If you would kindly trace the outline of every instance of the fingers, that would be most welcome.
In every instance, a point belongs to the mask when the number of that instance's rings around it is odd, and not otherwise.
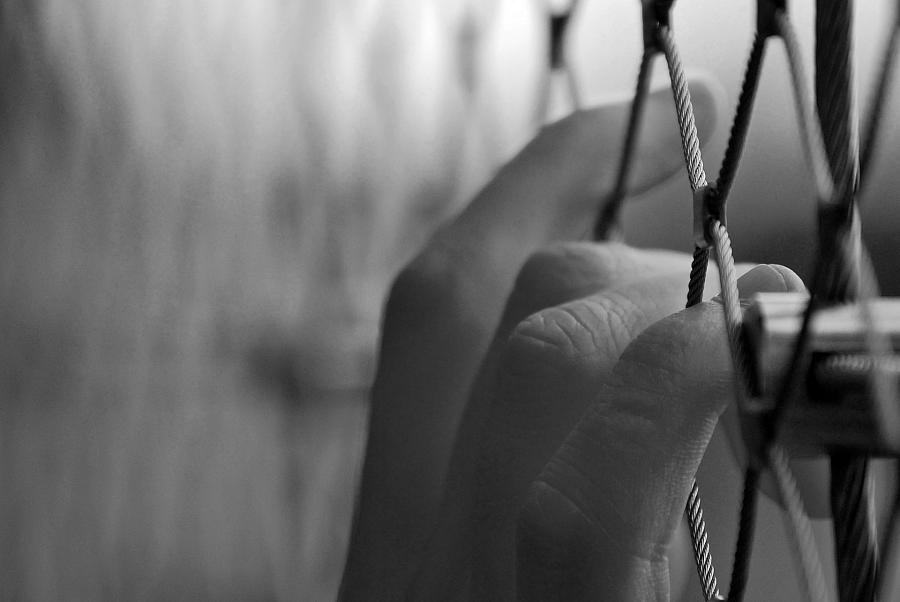
[[[477,467],[476,537],[473,549],[476,556],[474,581],[477,593],[484,598],[503,599],[502,593],[514,591],[515,580],[514,567],[501,561],[514,555],[516,518],[531,481],[553,454],[604,385],[620,355],[632,338],[649,325],[683,307],[685,296],[685,275],[690,263],[686,257],[681,269],[663,274],[648,274],[645,279],[608,289],[598,294],[537,313],[519,325],[509,339],[499,372],[498,391],[487,420]]]
[[[414,599],[437,599],[438,592],[444,592],[467,579],[460,575],[472,566],[472,539],[480,527],[472,524],[477,482],[475,471],[478,449],[491,446],[496,437],[493,427],[484,423],[497,397],[497,385],[502,355],[511,332],[518,323],[532,313],[586,295],[657,274],[687,272],[690,262],[689,256],[672,252],[639,250],[618,244],[569,243],[554,245],[533,255],[526,263],[519,274],[490,347],[476,379],[459,430],[447,479],[446,494],[440,513],[440,523],[428,546],[429,565],[423,567],[417,577]],[[538,471],[536,467],[525,483]],[[511,548],[505,558],[512,558]],[[677,296],[683,301],[683,292]]]
[[[732,374],[720,305],[710,302],[673,315],[647,328],[626,350],[606,384],[599,390],[592,405],[543,470],[528,495],[519,524],[519,596],[526,600],[576,600],[594,596],[609,600],[668,599],[667,552],[699,462],[722,410],[731,398]],[[756,290],[785,291],[787,282],[781,271],[761,266],[743,277],[744,293],[749,281]]]
[[[394,285],[385,312],[384,331],[377,377],[373,388],[370,427],[359,504],[342,591],[346,599],[365,595],[375,583],[387,596],[407,578],[434,522],[452,445],[471,383],[486,351],[518,269],[529,255],[553,241],[577,238],[590,228],[598,201],[611,186],[613,158],[618,154],[626,108],[624,104],[580,112],[547,128],[496,176],[454,222],[438,231],[424,251],[401,273]],[[660,128],[664,141],[639,152],[638,162],[656,161],[641,177],[642,186],[663,179],[681,168],[677,127]],[[710,129],[715,111],[697,112],[701,129]],[[653,105],[671,116],[673,107],[660,102]],[[673,152],[660,154],[657,148],[670,148]]]

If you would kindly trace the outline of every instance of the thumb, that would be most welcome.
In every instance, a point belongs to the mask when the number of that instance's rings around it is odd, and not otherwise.
[[[625,351],[609,383],[535,481],[520,517],[518,539],[518,586],[520,600],[575,600],[601,598],[608,600],[667,600],[669,595],[668,550],[701,459],[721,413],[732,398],[732,370],[721,305],[706,303],[675,314],[646,329]],[[784,272],[762,265],[741,278],[754,286],[741,286],[743,292],[786,290]]]

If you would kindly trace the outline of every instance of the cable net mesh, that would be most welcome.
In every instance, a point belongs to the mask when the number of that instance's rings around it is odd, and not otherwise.
[[[639,125],[649,58],[662,53],[668,66],[689,183],[694,195],[695,238],[696,249],[690,276],[688,306],[700,302],[710,246],[714,246],[722,290],[726,327],[734,363],[738,407],[743,420],[759,424],[761,441],[751,443],[729,599],[734,602],[743,600],[753,536],[759,470],[771,469],[775,474],[807,600],[829,599],[813,533],[803,510],[803,502],[777,437],[785,409],[798,388],[805,386],[800,360],[809,344],[811,316],[819,305],[862,300],[865,314],[867,300],[878,295],[868,254],[861,242],[856,205],[859,171],[859,146],[852,66],[852,2],[839,0],[821,0],[817,3],[815,97],[809,92],[797,39],[784,2],[761,0],[757,3],[757,27],[734,120],[719,179],[711,188],[707,182],[689,93],[670,23],[672,1],[659,0],[642,2],[645,52],[639,73],[637,91],[625,139],[619,182],[625,180],[632,141]],[[817,193],[820,219],[819,254],[811,287],[812,295],[774,408],[761,416],[752,414],[745,399],[752,388],[746,366],[750,362],[743,341],[737,279],[730,239],[724,224],[727,195],[739,166],[767,39],[774,36],[784,40],[804,147]],[[838,595],[840,602],[875,601],[878,587],[878,549],[872,514],[866,450],[831,449],[831,501],[834,521]],[[696,481],[687,502],[686,512],[704,599],[721,601]],[[893,57],[896,32],[900,25],[900,6],[893,20],[888,20],[889,40],[868,123],[879,123]],[[875,362],[868,394],[875,397],[875,404],[894,405],[897,399],[896,385],[880,374]],[[622,204],[622,189],[618,186],[612,199],[606,199],[594,234],[602,238],[618,229],[602,221],[616,221]],[[868,353],[884,357],[889,346],[870,315],[866,323]],[[868,158],[880,132],[869,126],[863,155]],[[860,270],[865,276],[866,286],[861,286]]]
[[[18,378],[7,380],[0,415],[0,440],[18,453],[2,455],[4,536],[27,545],[1,546],[0,598],[22,599],[176,597],[330,600],[336,590],[349,521],[351,468],[359,454],[360,411],[322,425],[308,408],[287,411],[249,408],[242,398],[258,396],[237,363],[223,373],[189,363],[210,345],[208,333],[218,322],[241,325],[215,341],[216,352],[227,358],[264,314],[268,333],[299,330],[298,341],[271,336],[259,352],[264,361],[302,353],[283,369],[301,391],[367,386],[377,334],[378,307],[391,276],[440,220],[453,213],[539,125],[541,85],[546,72],[548,17],[567,7],[566,2],[373,0],[320,2],[89,0],[12,0],[0,6],[5,125],[0,215],[0,304],[9,316],[0,346],[0,365]],[[569,27],[568,65],[577,102],[587,106],[610,94],[631,94],[641,55],[638,2],[580,2]],[[739,86],[743,57],[721,55],[734,31],[751,40],[754,3],[683,2],[677,3],[673,28],[687,66],[716,70],[728,90]],[[685,233],[631,226],[629,237],[684,249]],[[84,437],[48,419],[42,399],[62,400],[64,419],[94,426]],[[796,185],[785,202],[797,206],[813,187],[825,199],[830,182],[814,159],[815,186]],[[748,194],[738,175],[729,227],[740,233]],[[659,193],[678,200],[678,215],[689,207],[682,180]],[[758,249],[753,258],[777,261],[793,241],[783,237],[784,248]],[[809,229],[809,215],[797,210],[784,224]],[[45,318],[75,315],[73,331]],[[150,358],[151,372],[119,369]],[[878,62],[867,44],[859,49],[865,66]],[[333,347],[303,357],[312,340]],[[210,376],[200,383],[184,378],[189,369]],[[863,147],[863,171],[877,169]],[[103,375],[118,371],[123,378],[109,386]],[[694,164],[691,187],[704,188]],[[182,590],[157,591],[167,579]],[[640,227],[647,214],[630,207]],[[661,69],[647,86],[669,78]],[[321,324],[339,324],[323,338]],[[124,475],[139,458],[136,478]],[[757,129],[763,141],[779,132]],[[137,202],[152,191],[153,205]],[[606,38],[620,46],[593,46]]]

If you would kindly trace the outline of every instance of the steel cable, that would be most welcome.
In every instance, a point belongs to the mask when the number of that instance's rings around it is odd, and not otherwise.
[[[650,77],[652,73],[653,61],[656,53],[651,51],[645,51],[642,56],[637,81],[635,93],[632,103],[624,142],[618,166],[616,182],[612,192],[604,204],[594,227],[594,240],[607,240],[614,235],[619,228],[619,220],[626,193],[627,184],[634,158],[634,153],[648,94]]]
[[[757,31],[754,36],[750,54],[748,59],[737,107],[716,184],[716,189],[723,203],[726,202],[737,170],[745,143],[757,90],[766,46],[766,37]]]
[[[812,93],[809,88],[796,34],[789,16],[783,11],[779,11],[776,16],[776,23],[778,34],[784,43],[794,90],[794,97],[805,155],[813,175],[813,182],[820,202],[830,202],[833,196],[833,186],[830,168],[824,149],[821,127],[816,117],[816,110]]]
[[[888,91],[893,80],[898,50],[900,43],[900,6],[896,6],[895,11],[895,21],[886,43],[876,87],[868,114],[868,118],[863,134],[860,159],[860,181],[861,185],[865,183],[871,160],[877,147],[878,135],[881,130],[881,120]]]
[[[747,392],[748,379],[741,335],[742,319],[730,239],[724,224],[724,206],[738,168],[752,112],[768,35],[756,31],[727,147],[715,186],[708,187],[687,81],[668,20],[657,23],[654,31],[656,46],[644,50],[615,187],[594,228],[598,238],[606,238],[616,225],[623,202],[654,55],[660,50],[666,58],[688,177],[693,192],[718,195],[719,215],[705,216],[704,235],[716,251],[729,344],[736,374],[736,394],[740,407]],[[844,19],[831,5],[819,15],[816,97],[812,94],[805,75],[796,36],[787,13],[779,8],[774,15],[774,30],[785,44],[803,146],[821,207],[847,207],[847,220],[854,218],[850,209],[858,180],[858,135],[851,117],[855,108],[849,86],[849,24],[825,22]],[[855,579],[854,590],[840,601],[869,600],[868,591],[874,588],[874,541],[859,534],[871,530],[865,490],[865,464],[854,459],[841,468],[841,458],[835,457],[836,475],[856,493],[835,501],[836,512],[854,517],[835,528],[839,547],[853,562],[846,564],[842,579]],[[804,587],[811,600],[826,600],[818,555],[784,451],[772,443],[762,461],[774,471],[786,505],[788,522],[804,577]],[[833,246],[820,249],[813,289],[841,290],[841,299],[853,293],[860,281],[850,268],[867,261],[859,239],[852,236]],[[744,491],[729,601],[740,602],[745,589],[754,527],[759,466],[745,472]],[[697,566],[706,599],[720,599],[711,558],[698,487],[694,481],[686,509]],[[777,398],[778,404],[771,423],[773,437],[785,402],[797,381],[796,369],[809,331],[809,319],[817,305],[815,296],[806,311],[789,373]],[[867,130],[866,161],[870,155],[885,96],[887,72],[897,45],[897,27],[893,30]],[[695,247],[688,289],[687,307],[701,302],[710,252],[707,247]],[[870,318],[865,329],[869,348],[884,347]],[[817,117],[816,100],[824,117],[821,124]],[[833,70],[840,72],[832,81],[824,81]],[[881,371],[873,370],[873,384]],[[836,125],[828,121],[840,119],[845,123]],[[844,229],[828,233],[833,238]]]
[[[667,26],[661,26],[658,30],[658,40],[665,56],[668,68],[677,115],[685,161],[691,188],[696,191],[707,185],[707,181],[699,141],[687,79],[674,39],[671,29]]]
[[[825,147],[837,194],[837,207],[846,209],[847,215],[837,215],[851,221],[855,215],[848,210],[853,206],[858,179],[859,150],[855,116],[851,56],[852,4],[846,0],[816,0],[816,75],[815,79],[816,99]],[[870,496],[868,490],[868,460],[865,456],[844,452],[834,452],[831,456],[831,498],[838,569],[839,602],[871,602],[875,600],[877,552]],[[856,291],[846,290],[846,283],[851,279],[839,276],[852,270],[853,265],[839,252],[832,270],[835,285],[814,292],[829,301],[851,299]],[[824,230],[820,236],[822,245],[847,244],[848,227],[837,227]]]
[[[788,527],[787,531],[791,535],[792,549],[801,568],[802,583],[807,600],[811,602],[826,602],[832,598],[828,594],[815,539],[809,519],[803,507],[802,497],[796,482],[790,470],[787,457],[780,445],[772,444],[769,449],[768,459],[785,511],[785,517]]]
[[[657,31],[658,43],[666,59],[681,137],[682,147],[690,185],[695,193],[708,185],[687,80],[671,29],[667,26],[660,26]],[[695,479],[685,508],[699,576],[706,601],[721,599],[708,539],[707,529],[703,515],[698,483]],[[702,300],[702,287],[708,262],[708,252],[702,249],[695,251],[690,280],[688,306]]]
[[[749,575],[749,565],[755,529],[756,513],[758,497],[758,488],[760,476],[760,470],[749,465],[745,471],[739,520],[738,532],[733,561],[728,597],[728,602],[739,602],[743,600]]]

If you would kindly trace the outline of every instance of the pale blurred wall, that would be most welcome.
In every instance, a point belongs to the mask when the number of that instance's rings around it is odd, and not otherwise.
[[[413,253],[437,221],[451,214],[535,131],[533,108],[545,52],[543,5],[538,1],[306,0],[10,0],[0,5],[2,89],[0,187],[0,599],[331,599],[339,579],[364,428],[366,386],[370,378],[380,302],[391,275]],[[730,215],[738,257],[774,260],[803,267],[813,215],[782,56],[776,43],[769,56],[745,162],[735,190]],[[587,101],[630,94],[640,48],[637,1],[585,0],[569,48]],[[678,3],[675,25],[687,66],[717,79],[729,106],[735,101],[751,31],[752,1],[693,0]],[[689,249],[689,193],[680,177],[627,210],[630,241]],[[876,166],[868,210],[883,243],[896,225],[898,121],[889,119],[884,148],[891,150]],[[860,83],[868,84],[886,2],[860,2],[858,55]],[[705,150],[711,173],[723,148],[728,114]],[[794,2],[809,58],[811,2]],[[758,215],[783,214],[761,234]]]

